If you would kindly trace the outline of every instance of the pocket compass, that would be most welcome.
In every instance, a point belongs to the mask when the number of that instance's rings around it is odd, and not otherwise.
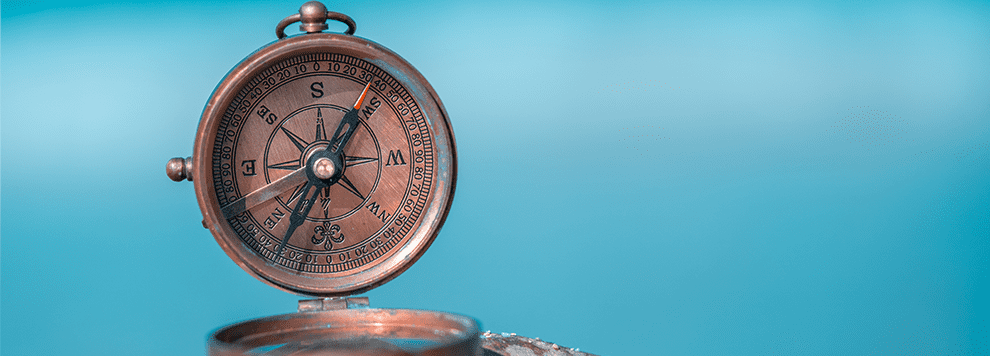
[[[298,312],[253,320],[220,328],[209,338],[208,351],[214,355],[253,354],[428,354],[432,355],[479,354],[479,325],[474,319],[456,314],[427,311],[368,308],[368,298],[348,297],[370,290],[398,276],[422,256],[439,232],[451,205],[456,180],[456,153],[453,133],[442,102],[426,79],[399,55],[374,42],[354,36],[355,22],[346,15],[328,11],[320,2],[304,3],[299,12],[281,21],[275,29],[278,40],[254,52],[234,67],[217,86],[203,111],[191,157],[168,160],[167,175],[175,181],[192,180],[204,222],[227,255],[249,274],[279,289],[316,299],[300,300]],[[344,34],[325,33],[327,19],[343,22],[348,28]],[[299,21],[302,34],[286,37],[284,28]]]

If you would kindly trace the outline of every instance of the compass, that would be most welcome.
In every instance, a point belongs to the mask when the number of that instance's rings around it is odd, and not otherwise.
[[[454,139],[446,113],[436,93],[420,73],[398,55],[373,42],[352,35],[355,22],[335,12],[328,15],[320,3],[307,3],[296,17],[310,33],[285,38],[283,25],[277,29],[280,39],[243,60],[221,81],[204,109],[191,159],[172,159],[168,164],[168,175],[175,180],[192,179],[205,223],[226,253],[246,271],[279,288],[298,294],[329,297],[358,294],[397,276],[422,255],[437,234],[450,207],[456,175]],[[326,18],[340,18],[350,26],[346,34],[322,33]]]
[[[453,133],[444,107],[430,84],[413,66],[392,51],[376,43],[353,35],[357,24],[348,16],[327,10],[320,2],[310,1],[275,27],[278,40],[256,51],[236,65],[216,87],[202,114],[191,157],[169,159],[166,170],[171,180],[192,180],[205,226],[228,256],[245,271],[276,288],[317,299],[300,301],[298,314],[256,320],[222,329],[211,337],[211,350],[253,350],[250,333],[265,330],[266,339],[283,332],[289,340],[300,335],[293,326],[317,335],[346,334],[351,341],[330,343],[347,348],[382,345],[375,341],[352,341],[370,336],[377,341],[388,328],[387,335],[431,338],[446,335],[437,345],[477,347],[477,323],[471,318],[446,313],[367,308],[367,298],[345,298],[367,291],[396,277],[420,258],[436,237],[450,209],[456,178],[456,153]],[[349,27],[343,34],[325,32],[327,19],[343,22]],[[302,34],[286,37],[284,28],[299,21]],[[326,346],[326,341],[297,344]]]

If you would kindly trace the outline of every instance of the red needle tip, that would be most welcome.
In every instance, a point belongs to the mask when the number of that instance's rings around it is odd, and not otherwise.
[[[360,109],[361,106],[371,85],[370,81],[365,87],[356,103],[355,102],[354,109],[356,110]]]

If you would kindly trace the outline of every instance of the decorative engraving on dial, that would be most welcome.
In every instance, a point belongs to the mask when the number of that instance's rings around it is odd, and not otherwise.
[[[344,234],[340,233],[340,226],[332,223],[328,221],[324,221],[323,224],[315,227],[312,239],[313,244],[323,246],[325,250],[332,250],[333,243],[338,244],[344,242],[345,238]]]
[[[245,245],[270,262],[300,272],[318,274],[339,273],[361,268],[384,256],[407,240],[435,189],[435,153],[432,133],[420,110],[419,105],[402,85],[382,69],[366,61],[340,54],[321,53],[300,55],[276,63],[249,80],[226,109],[214,139],[211,176],[215,194],[226,221]],[[342,166],[306,167],[316,152],[331,151],[332,133],[368,83],[372,87],[358,112],[359,123],[342,149]],[[301,199],[316,199],[303,222],[290,231],[289,217]],[[307,174],[341,177],[307,193]],[[289,237],[283,250],[278,248],[288,230]]]

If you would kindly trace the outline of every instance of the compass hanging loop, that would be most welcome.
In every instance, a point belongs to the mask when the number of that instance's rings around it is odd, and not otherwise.
[[[348,35],[353,35],[356,28],[356,24],[354,20],[345,14],[329,11],[326,8],[323,4],[317,1],[309,1],[301,6],[298,14],[291,15],[280,21],[276,28],[276,33],[278,40],[286,37],[284,30],[289,25],[296,22],[300,22],[299,27],[301,31],[308,33],[319,33],[329,28],[325,20],[335,20],[345,24],[349,27],[344,33]]]

